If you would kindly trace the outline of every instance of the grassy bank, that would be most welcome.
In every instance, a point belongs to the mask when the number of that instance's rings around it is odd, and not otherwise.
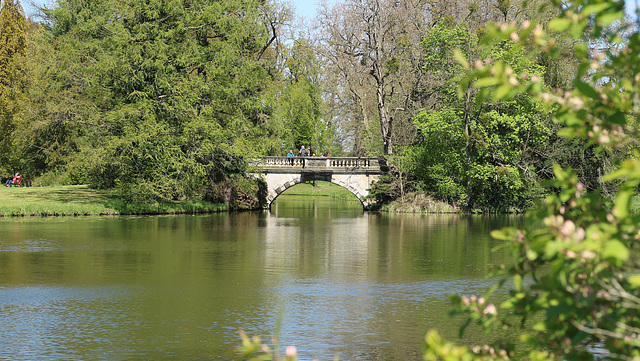
[[[79,186],[13,187],[12,188],[0,187],[0,216],[59,216],[157,214],[204,213],[228,210],[228,204],[217,204],[201,201],[165,202],[146,205],[130,204],[122,202],[112,191],[91,189],[87,186]],[[337,185],[326,182],[318,182],[316,188],[311,184],[300,184],[288,190],[287,194],[314,196],[327,196],[341,199],[358,201],[356,197],[347,190]]]
[[[386,212],[397,213],[460,213],[461,209],[444,202],[436,200],[425,194],[421,193],[411,193],[405,195],[404,199],[398,199],[390,203],[383,206],[381,210]]]
[[[428,195],[420,193],[412,193],[405,195],[404,200],[395,200],[388,204],[382,206],[381,211],[393,213],[461,213],[462,209],[441,201],[435,200]],[[633,213],[640,213],[640,195],[632,197],[630,208]]]
[[[204,202],[187,201],[183,202],[166,202],[147,205],[133,205],[122,202],[109,191],[91,189],[86,186],[50,186],[52,187],[9,188],[0,186],[0,216],[62,216],[85,215],[113,215],[138,214],[202,213],[227,210],[227,205]]]

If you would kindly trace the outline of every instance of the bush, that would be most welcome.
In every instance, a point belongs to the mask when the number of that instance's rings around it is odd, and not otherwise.
[[[615,183],[613,203],[596,188],[581,182],[577,171],[557,165],[553,166],[554,178],[545,185],[555,190],[537,210],[528,213],[528,221],[523,229],[509,228],[492,232],[492,236],[505,242],[504,247],[512,250],[514,262],[500,270],[501,280],[497,286],[510,286],[509,297],[497,306],[489,301],[493,288],[482,297],[453,296],[456,312],[469,315],[462,329],[475,322],[488,333],[502,328],[521,334],[521,345],[505,344],[498,341],[483,346],[457,347],[443,340],[433,331],[426,336],[424,359],[429,360],[487,360],[491,359],[568,360],[606,359],[640,360],[640,279],[637,255],[631,253],[640,240],[640,215],[631,211],[640,183],[640,151],[624,159],[620,159],[612,172],[597,181]],[[562,3],[559,17],[549,24],[555,32],[567,31],[577,39],[576,55],[580,62],[574,82],[575,91],[557,93],[545,91],[541,79],[516,73],[502,62],[487,68],[483,63],[470,68],[468,78],[460,85],[463,90],[470,83],[490,85],[483,89],[484,95],[497,100],[507,100],[521,93],[531,94],[538,101],[553,104],[556,108],[554,120],[564,126],[559,135],[580,140],[596,147],[596,153],[606,149],[616,150],[637,142],[634,120],[639,117],[637,77],[640,67],[640,34],[637,27],[626,27],[622,18],[624,14],[623,3],[611,1],[578,1],[573,3]],[[540,27],[525,23],[521,29],[506,24],[487,28],[488,38],[506,41],[520,41],[543,52],[555,52],[554,43]],[[594,38],[605,54],[594,55],[589,46]],[[626,39],[626,47],[621,48],[620,39]],[[610,47],[601,44],[617,44]]]

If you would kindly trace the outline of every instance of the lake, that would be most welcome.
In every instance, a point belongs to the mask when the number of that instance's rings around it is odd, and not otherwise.
[[[281,195],[269,211],[196,215],[104,217],[0,218],[0,359],[21,360],[232,360],[234,347],[240,346],[239,328],[268,342],[277,333],[282,347],[296,345],[301,360],[388,360],[421,360],[421,343],[427,331],[433,328],[454,341],[461,321],[448,318],[450,293],[480,294],[493,283],[487,278],[494,266],[508,261],[507,251],[491,252],[500,243],[489,236],[491,230],[520,224],[523,218],[512,216],[484,216],[383,214],[363,212],[361,204],[323,197],[313,198]],[[483,337],[473,331],[464,342]]]

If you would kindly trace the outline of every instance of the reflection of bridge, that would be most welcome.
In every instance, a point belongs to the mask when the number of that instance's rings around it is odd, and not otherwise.
[[[266,157],[253,163],[256,168],[254,175],[263,178],[267,185],[267,207],[280,194],[288,188],[302,182],[321,180],[326,181],[342,186],[354,194],[362,203],[366,210],[371,204],[370,200],[364,198],[369,194],[369,189],[372,183],[378,180],[386,165],[381,163],[378,158],[344,157]]]

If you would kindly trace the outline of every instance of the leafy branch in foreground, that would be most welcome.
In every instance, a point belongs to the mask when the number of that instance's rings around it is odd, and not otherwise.
[[[549,30],[566,33],[581,41],[576,50],[580,62],[572,91],[547,91],[539,77],[517,72],[503,62],[466,64],[462,55],[458,57],[468,70],[468,78],[460,84],[461,94],[470,84],[480,89],[480,96],[495,101],[511,99],[519,94],[528,94],[534,100],[555,106],[554,119],[562,128],[560,136],[584,140],[588,146],[596,146],[598,150],[617,150],[620,156],[615,170],[601,179],[619,185],[612,200],[603,196],[600,191],[587,189],[571,168],[554,167],[555,178],[546,185],[554,191],[538,209],[529,213],[527,225],[522,229],[509,228],[492,232],[492,236],[503,241],[513,251],[514,263],[501,269],[502,279],[498,286],[512,285],[506,300],[496,307],[486,301],[494,290],[489,290],[484,298],[453,297],[459,312],[469,315],[466,325],[473,323],[480,324],[487,334],[497,329],[513,330],[521,335],[519,345],[496,343],[481,346],[459,347],[444,341],[433,331],[426,336],[424,356],[426,360],[451,360],[514,359],[549,360],[559,358],[566,360],[592,359],[596,353],[603,359],[630,360],[640,358],[640,278],[636,248],[640,237],[640,216],[631,211],[632,198],[637,197],[640,183],[640,154],[637,150],[637,122],[639,118],[640,96],[640,38],[638,27],[624,22],[624,3],[604,0],[581,0],[559,4],[560,15],[549,24]],[[534,50],[554,55],[554,40],[540,25],[525,23],[519,28],[514,24],[493,25],[487,29],[487,39],[518,42]]]
[[[295,346],[286,346],[285,355],[283,358],[279,352],[279,346],[277,337],[274,337],[272,341],[274,346],[273,348],[262,342],[261,338],[258,335],[251,338],[242,330],[238,330],[242,341],[242,346],[238,347],[237,354],[239,360],[252,361],[266,361],[270,360],[277,361],[297,361],[298,359],[297,350]]]

